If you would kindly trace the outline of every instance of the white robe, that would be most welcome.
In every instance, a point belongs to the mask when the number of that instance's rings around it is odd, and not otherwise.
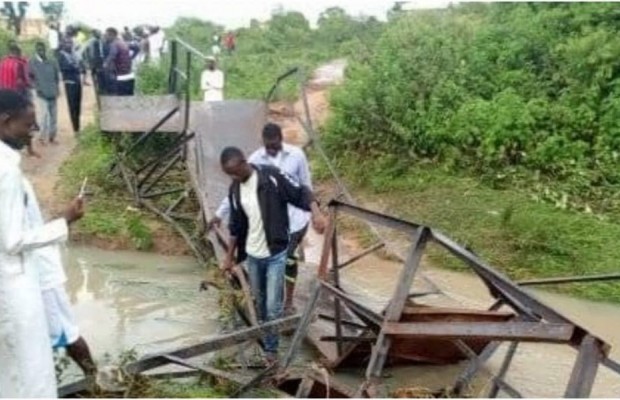
[[[204,94],[203,99],[204,102],[215,101],[223,101],[224,99],[223,91],[224,85],[224,75],[222,71],[217,69],[212,71],[208,69],[202,72],[201,77],[201,88]]]
[[[51,345],[43,305],[38,267],[33,251],[66,240],[68,233],[67,222],[63,219],[58,219],[45,224],[40,220],[33,220],[32,216],[40,212],[32,189],[20,170],[20,154],[0,141],[0,227],[0,397],[57,397],[55,372]]]

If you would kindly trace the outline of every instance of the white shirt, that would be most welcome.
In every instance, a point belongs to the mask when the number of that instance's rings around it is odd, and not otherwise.
[[[63,285],[67,280],[62,261],[61,250],[59,244],[50,244],[50,245],[33,250],[31,256],[33,261],[37,266],[41,290],[45,290],[55,288]],[[44,222],[35,193],[30,183],[24,179],[24,187],[28,201],[26,208],[26,213],[27,219],[32,228],[43,226]]]
[[[246,245],[246,251],[249,256],[261,259],[270,257],[270,252],[268,246],[257,193],[258,185],[258,175],[256,171],[253,171],[251,176],[247,181],[240,184],[240,199],[241,205],[248,219],[248,235]]]
[[[149,43],[149,49],[151,61],[159,61],[164,46],[165,36],[164,32],[161,30],[156,33],[150,35],[148,39]]]
[[[0,397],[56,397],[56,379],[51,346],[41,293],[39,267],[35,254],[35,250],[58,244],[67,239],[68,229],[65,219],[59,219],[45,224],[32,216],[39,210],[36,200],[20,169],[20,154],[0,141],[0,214],[0,365],[2,369],[0,376]]]
[[[59,47],[59,34],[57,30],[53,29],[49,29],[48,34],[48,46],[50,50],[57,50]]]
[[[275,158],[268,155],[264,147],[257,150],[248,158],[248,162],[257,165],[273,165],[279,168],[291,177],[297,182],[312,189],[311,175],[308,162],[304,152],[301,148],[283,143],[282,149]],[[289,229],[291,233],[298,232],[307,226],[311,218],[311,213],[288,204]],[[230,212],[230,206],[228,196],[222,200],[216,214],[222,220],[228,219]]]
[[[206,102],[211,101],[222,101],[224,98],[223,94],[224,82],[224,75],[222,71],[218,69],[212,70],[207,69],[202,72],[201,77],[201,88],[204,92],[204,96],[203,100]]]

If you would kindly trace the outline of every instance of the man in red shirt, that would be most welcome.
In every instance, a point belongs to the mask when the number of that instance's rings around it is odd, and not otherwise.
[[[0,60],[0,89],[3,89],[16,91],[31,101],[31,84],[29,79],[28,66],[28,60],[21,55],[21,49],[15,40],[9,43],[9,54]],[[41,157],[33,148],[30,142],[27,147],[28,155],[37,157]]]

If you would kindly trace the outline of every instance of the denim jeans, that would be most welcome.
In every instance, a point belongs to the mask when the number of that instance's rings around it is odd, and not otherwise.
[[[259,259],[249,256],[247,259],[247,269],[249,274],[252,293],[255,300],[256,308],[259,320],[263,322],[268,322],[282,317],[283,310],[284,276],[288,251],[284,251],[279,254],[267,258]],[[265,350],[266,353],[276,354],[278,350],[279,340],[279,334],[270,331],[264,338]]]
[[[39,111],[39,119],[38,123],[40,132],[40,139],[46,141],[55,139],[57,131],[57,99],[46,99],[41,97],[37,97],[37,101],[39,106],[38,113]]]

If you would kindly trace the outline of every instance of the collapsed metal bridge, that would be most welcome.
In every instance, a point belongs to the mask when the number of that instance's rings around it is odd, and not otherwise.
[[[504,342],[511,343],[500,368],[493,377],[488,398],[503,394],[513,397],[523,397],[523,393],[504,379],[520,344],[525,342],[558,343],[575,348],[578,353],[564,393],[566,397],[589,397],[600,364],[620,375],[620,364],[608,358],[610,346],[596,335],[543,303],[449,238],[431,227],[407,221],[356,206],[350,194],[340,185],[341,191],[329,205],[330,218],[318,265],[309,265],[302,276],[309,290],[299,294],[304,313],[258,326],[242,268],[237,268],[229,283],[245,292],[248,307],[239,304],[237,311],[247,328],[225,335],[206,339],[202,344],[147,356],[125,368],[127,374],[140,374],[168,364],[182,365],[191,373],[205,374],[233,381],[239,385],[236,396],[269,379],[280,390],[297,397],[383,397],[390,394],[383,384],[383,370],[390,365],[413,363],[446,364],[466,360],[465,368],[444,391],[433,395],[464,396],[471,381]],[[226,193],[229,181],[219,168],[219,154],[225,146],[236,146],[249,153],[260,146],[260,132],[268,117],[267,103],[280,81],[296,73],[291,71],[279,78],[264,100],[238,100],[209,103],[191,101],[192,61],[205,58],[198,50],[178,39],[171,43],[171,59],[167,94],[159,96],[101,97],[100,124],[102,131],[115,138],[117,157],[111,170],[124,181],[137,206],[146,208],[171,224],[186,241],[200,262],[206,265],[214,258],[220,260],[225,250],[226,229],[207,232],[205,226]],[[363,293],[352,293],[344,289],[341,270],[387,246],[378,234],[378,243],[344,261],[338,238],[339,218],[345,215],[363,221],[371,226],[380,226],[401,232],[409,238],[410,246],[388,305],[378,313],[365,302]],[[410,293],[414,279],[419,278],[421,260],[429,243],[438,245],[463,262],[485,284],[495,301],[482,309],[450,308],[422,306],[414,301],[421,293]],[[191,362],[192,357],[251,341],[261,346],[261,336],[268,330],[289,330],[296,327],[295,335],[279,371],[269,367],[250,379],[237,373]],[[366,366],[362,384],[351,388],[310,368],[297,373],[293,364],[303,339],[307,339],[322,353],[326,367],[334,371],[349,366]],[[136,151],[163,136],[168,137],[166,146],[149,158],[138,162],[132,157]],[[320,145],[313,129],[305,101],[306,119],[299,121],[320,151]],[[86,389],[83,381],[61,389],[61,395],[72,396]],[[178,176],[189,177],[180,184]]]

